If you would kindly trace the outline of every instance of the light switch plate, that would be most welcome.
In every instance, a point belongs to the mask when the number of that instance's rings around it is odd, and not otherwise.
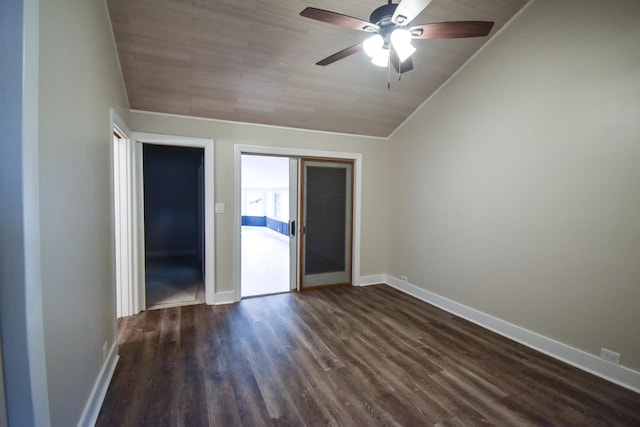
[[[226,207],[225,203],[216,203],[215,206],[215,212],[216,214],[220,214],[225,213],[226,209]]]

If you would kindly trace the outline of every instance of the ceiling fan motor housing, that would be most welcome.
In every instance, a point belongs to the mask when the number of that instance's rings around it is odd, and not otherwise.
[[[398,6],[399,5],[390,3],[377,8],[373,11],[370,16],[369,22],[370,22],[379,26],[382,28],[394,24],[391,20],[395,11]]]

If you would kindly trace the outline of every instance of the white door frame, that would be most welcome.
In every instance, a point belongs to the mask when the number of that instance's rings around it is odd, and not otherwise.
[[[308,149],[235,144],[234,149],[234,272],[234,301],[240,301],[241,257],[241,244],[240,240],[241,230],[241,158],[242,154],[254,154],[273,155],[285,157],[311,157],[329,159],[354,160],[354,173],[353,240],[353,262],[351,276],[352,285],[360,282],[360,245],[361,223],[361,207],[362,153],[337,152]],[[296,226],[300,224],[299,218],[296,218]]]
[[[289,270],[290,278],[289,276],[290,291],[299,290],[299,282],[298,265],[300,246],[300,234],[298,233],[299,221],[299,202],[298,198],[299,188],[299,158],[289,158]]]
[[[112,107],[110,111],[112,132],[122,136],[118,144],[112,143],[112,189],[114,244],[114,264],[116,288],[116,312],[118,318],[139,313],[138,304],[134,298],[136,294],[133,290],[138,268],[136,252],[136,228],[134,207],[135,203],[134,169],[134,145],[130,138],[131,133],[127,126]]]
[[[214,140],[210,139],[177,136],[147,133],[132,132],[131,139],[136,143],[136,161],[134,165],[136,182],[136,201],[135,206],[137,221],[137,253],[139,269],[134,292],[137,296],[139,310],[144,310],[146,305],[145,296],[145,275],[144,216],[143,171],[142,160],[142,143],[172,146],[204,148],[204,178],[205,256],[205,303],[211,305],[215,303],[215,263],[214,200]]]

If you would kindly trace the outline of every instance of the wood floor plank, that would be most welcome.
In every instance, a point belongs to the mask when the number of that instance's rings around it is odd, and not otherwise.
[[[401,416],[406,417],[422,418],[424,423],[430,423],[432,416],[437,417],[447,413],[429,395],[415,385],[412,380],[418,376],[418,371],[422,371],[422,375],[428,375],[441,369],[438,367],[424,372],[425,365],[431,366],[425,359],[418,361],[404,356],[410,347],[400,340],[394,339],[394,335],[385,330],[375,317],[371,317],[371,314],[362,314],[366,312],[356,301],[350,301],[352,312],[351,322],[355,327],[352,331],[352,338],[351,345],[354,349],[352,353],[355,357],[347,363],[367,373],[374,378],[382,378],[386,379],[385,383],[395,395],[402,396],[409,404]],[[357,356],[363,354],[369,355],[367,359]],[[314,326],[319,328],[323,325],[319,324]]]
[[[228,323],[225,329],[228,334],[220,344],[220,349],[225,360],[226,370],[218,372],[223,378],[228,377],[232,386],[239,418],[239,424],[232,423],[231,420],[225,420],[221,423],[214,425],[272,425],[271,418],[268,413],[267,405],[261,393],[260,386],[252,369],[250,361],[245,353],[244,338],[252,332],[246,323],[246,319],[240,307],[234,306],[228,309],[228,317],[225,319]],[[224,403],[214,400],[211,404],[218,406]]]
[[[155,397],[152,399],[145,399],[142,411],[145,422],[157,426],[174,426],[179,416],[181,383],[184,377],[182,366],[180,362],[180,329],[181,309],[163,311],[160,323],[160,333],[158,337],[158,347],[153,359],[153,366],[145,395]]]
[[[384,285],[338,288],[252,298],[236,304],[217,306],[196,305],[149,311],[118,320],[118,342],[120,358],[98,418],[96,426],[292,426],[473,426],[477,425],[558,426],[640,426],[640,395],[546,356]]]
[[[300,423],[315,425],[335,425],[337,421],[322,402],[318,395],[319,391],[315,389],[308,379],[307,372],[304,368],[296,364],[291,353],[293,347],[286,345],[271,345],[278,341],[278,331],[283,329],[284,324],[272,321],[266,322],[260,321],[255,326],[262,349],[266,354],[272,369],[280,374],[277,381],[285,391],[291,402],[295,407],[297,414],[305,414],[303,421],[301,416]]]
[[[180,404],[179,419],[184,421],[187,426],[197,425],[208,425],[209,423],[206,401],[206,392],[204,378],[198,374],[204,370],[203,357],[203,352],[180,352],[183,377],[182,386],[180,392]],[[187,348],[196,348],[198,343],[202,341],[203,337],[199,330],[199,325],[196,318],[197,312],[193,306],[185,306],[181,308],[181,317],[180,338],[181,346]]]

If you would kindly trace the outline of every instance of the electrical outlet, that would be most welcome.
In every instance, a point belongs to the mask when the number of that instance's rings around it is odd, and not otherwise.
[[[612,363],[617,364],[619,365],[621,356],[620,354],[613,351],[607,349],[603,347],[601,350],[600,357],[605,360]]]
[[[105,341],[103,344],[103,349],[102,347],[103,355],[103,360],[107,360],[106,359],[108,352],[108,341]]]
[[[407,276],[403,275],[401,275],[401,280],[404,282],[408,282],[408,280]]]

